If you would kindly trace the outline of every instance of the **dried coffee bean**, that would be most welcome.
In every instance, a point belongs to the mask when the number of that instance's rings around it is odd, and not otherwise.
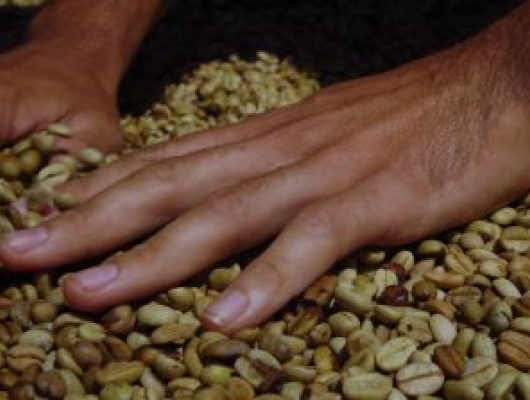
[[[448,400],[483,400],[484,396],[483,391],[479,388],[475,386],[470,385],[463,381],[456,381],[446,381],[444,385],[443,390],[444,398]]]
[[[466,369],[465,369],[462,381],[471,386],[482,387],[488,384],[494,379],[498,372],[498,365],[496,361],[487,357],[474,357],[466,361]]]
[[[405,394],[411,396],[431,395],[435,393],[443,386],[445,379],[442,371],[436,364],[427,362],[416,362],[403,367],[396,373],[396,382],[399,389]]]
[[[389,377],[376,373],[362,373],[346,377],[343,381],[342,390],[347,400],[386,400],[392,391],[392,381]]]
[[[61,375],[55,371],[41,372],[36,378],[35,382],[35,386],[39,394],[46,397],[53,399],[62,399],[66,395],[67,391],[66,383],[64,381]]]
[[[415,283],[412,288],[412,295],[416,301],[425,301],[435,299],[437,294],[437,288],[435,284],[429,281],[425,280],[420,280]]]
[[[411,355],[417,350],[417,345],[412,339],[405,337],[400,337],[393,339],[382,345],[376,354],[376,362],[378,367],[385,372],[395,372],[406,364]]]
[[[73,346],[72,349],[73,356],[77,364],[83,369],[87,369],[94,366],[98,366],[102,365],[103,361],[103,356],[101,352],[100,347],[93,343],[85,340],[76,342]]]
[[[404,306],[409,304],[409,295],[408,291],[405,287],[398,285],[390,285],[385,288],[379,297],[377,301],[381,304],[391,305],[398,306]]]
[[[456,336],[457,332],[456,326],[446,317],[440,314],[434,314],[430,320],[430,324],[431,330],[435,338],[439,343],[448,344],[452,344]]]
[[[466,363],[465,358],[456,348],[450,345],[444,345],[440,346],[437,346],[434,352],[434,362],[437,363],[447,377],[452,378],[460,378],[463,374],[465,370]]]
[[[514,331],[505,331],[499,336],[498,351],[499,357],[501,360],[522,370],[526,370],[530,369],[530,336]]]

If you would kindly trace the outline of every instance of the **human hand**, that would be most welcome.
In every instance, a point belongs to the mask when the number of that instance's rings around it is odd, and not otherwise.
[[[61,58],[57,52],[49,51],[42,45],[36,46],[26,45],[0,56],[0,143],[11,142],[38,131],[55,122],[62,122],[71,129],[72,138],[59,138],[55,145],[56,149],[75,152],[87,146],[98,148],[105,151],[117,150],[122,146],[123,142],[116,105],[115,89],[106,86],[88,66],[73,61],[73,57]]]
[[[111,251],[160,228],[158,232],[142,244],[109,259],[103,265],[72,275],[65,283],[65,297],[72,306],[89,311],[149,295],[185,280],[219,259],[278,235],[272,243],[208,309],[203,319],[206,325],[229,333],[264,320],[347,253],[368,244],[385,245],[402,244],[478,217],[517,197],[530,188],[530,159],[526,153],[530,143],[528,103],[512,86],[499,53],[487,53],[480,43],[471,43],[378,76],[330,87],[303,103],[248,120],[237,126],[210,131],[133,154],[61,189],[78,195],[85,203],[35,229],[10,234],[0,244],[0,255],[6,264],[17,270],[36,270],[58,266]]]

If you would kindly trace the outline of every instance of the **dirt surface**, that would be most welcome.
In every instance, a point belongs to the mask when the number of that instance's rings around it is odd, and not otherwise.
[[[120,105],[122,112],[140,113],[156,99],[165,85],[176,80],[184,73],[200,63],[235,53],[249,57],[257,50],[267,50],[292,59],[296,64],[316,71],[322,82],[327,84],[384,70],[459,42],[488,25],[520,3],[520,0],[402,0],[398,2],[366,0],[238,0],[176,0],[167,15],[150,33],[123,81],[120,93]],[[24,29],[33,12],[28,10],[0,9],[0,49],[5,50],[17,44],[23,36]]]

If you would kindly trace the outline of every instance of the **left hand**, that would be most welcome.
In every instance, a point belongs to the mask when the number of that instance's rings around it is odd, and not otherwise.
[[[0,56],[0,143],[16,141],[45,128],[52,123],[61,122],[71,129],[71,138],[55,138],[55,149],[75,153],[88,146],[98,148],[106,152],[119,150],[123,145],[123,136],[119,122],[119,116],[116,104],[116,90],[113,85],[103,81],[96,71],[96,66],[89,65],[83,60],[72,56],[67,60],[59,57],[50,44],[37,44],[29,43]]]
[[[265,320],[345,254],[366,244],[400,245],[483,215],[530,189],[530,115],[526,101],[503,77],[502,61],[485,55],[480,43],[473,42],[384,74],[328,88],[300,104],[251,119],[237,126],[209,131],[175,142],[159,145],[125,158],[63,188],[86,200],[80,207],[52,219],[39,228],[11,234],[0,243],[0,256],[7,264],[19,270],[36,270],[62,265],[110,251],[161,228],[140,246],[110,258],[108,262],[73,275],[64,285],[67,302],[82,310],[96,310],[157,292],[185,280],[221,258],[278,235],[268,249],[248,267],[205,313],[206,325],[229,333]]]

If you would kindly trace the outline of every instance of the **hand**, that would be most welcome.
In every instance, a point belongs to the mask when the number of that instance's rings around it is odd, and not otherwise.
[[[61,57],[57,52],[47,50],[42,46],[26,45],[0,57],[0,142],[11,142],[38,131],[55,122],[62,122],[72,129],[72,138],[56,140],[57,149],[75,152],[87,146],[99,148],[105,151],[117,150],[123,145],[123,139],[120,130],[114,90],[104,86],[103,82],[99,81],[94,71],[79,63],[72,62],[72,58]]]
[[[37,270],[62,265],[111,251],[158,229],[145,243],[109,259],[103,265],[74,274],[64,285],[67,302],[82,310],[95,310],[155,293],[185,280],[223,257],[276,236],[272,243],[208,309],[203,320],[208,327],[230,332],[262,322],[348,252],[368,244],[399,245],[481,216],[530,189],[530,142],[528,105],[505,78],[499,53],[486,53],[480,43],[470,43],[379,76],[346,83],[326,89],[301,104],[247,120],[238,126],[209,131],[129,156],[63,188],[83,198],[83,205],[45,223],[41,228],[10,234],[0,244],[0,257],[16,270]]]

